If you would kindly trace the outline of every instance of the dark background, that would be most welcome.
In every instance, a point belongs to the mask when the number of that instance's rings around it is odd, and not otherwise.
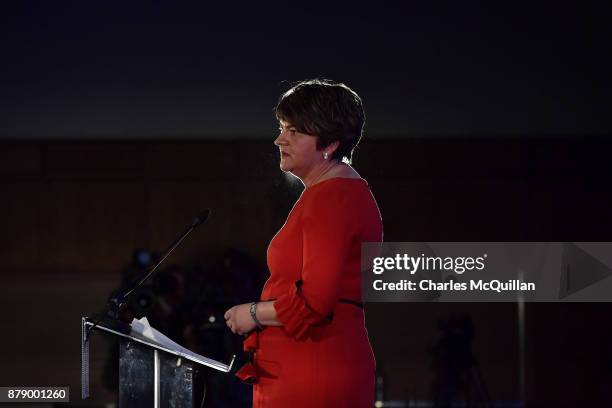
[[[73,403],[79,402],[79,317],[103,305],[135,248],[163,249],[202,208],[212,208],[212,219],[174,254],[171,263],[186,266],[216,263],[232,247],[252,259],[254,277],[265,280],[265,249],[302,188],[278,171],[277,154],[272,142],[277,130],[271,107],[291,81],[320,76],[345,82],[363,97],[368,118],[366,136],[355,155],[354,167],[368,180],[383,215],[386,241],[611,241],[610,140],[609,11],[597,6],[474,6],[438,3],[420,6],[306,4],[288,9],[286,5],[177,5],[161,2],[146,5],[25,2],[2,8],[2,104],[0,124],[0,211],[2,215],[1,307],[3,332],[0,385],[71,385]],[[612,385],[612,337],[608,304],[528,304],[521,322],[516,304],[370,304],[367,309],[368,326],[387,400],[429,400],[436,371],[430,351],[443,335],[437,324],[454,316],[468,316],[476,329],[472,348],[494,401],[526,401],[528,406],[591,406],[610,399],[605,393]],[[104,385],[103,374],[112,347],[98,338],[92,366],[93,400],[114,401],[114,392]],[[524,348],[520,349],[519,324],[526,330]]]
[[[3,49],[0,85],[3,91],[0,135],[6,138],[178,138],[269,139],[277,129],[270,111],[279,93],[287,88],[285,82],[324,76],[353,86],[364,97],[368,118],[368,135],[400,138],[430,135],[515,135],[608,134],[612,126],[609,111],[610,68],[609,51],[609,9],[583,1],[578,5],[518,4],[437,2],[412,4],[305,3],[291,7],[273,2],[246,4],[171,4],[159,0],[146,5],[121,2],[31,2],[3,5],[1,23]]]

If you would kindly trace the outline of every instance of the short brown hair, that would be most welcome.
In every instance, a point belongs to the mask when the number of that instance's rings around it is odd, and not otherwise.
[[[361,139],[365,122],[365,115],[360,97],[346,85],[323,79],[312,79],[298,82],[290,89],[281,95],[275,109],[276,119],[291,123],[299,132],[318,136],[317,148],[321,150],[337,140],[339,144],[331,158],[338,160],[345,159],[350,163],[353,151]]]

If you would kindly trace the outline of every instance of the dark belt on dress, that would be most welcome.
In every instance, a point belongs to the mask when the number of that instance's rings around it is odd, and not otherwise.
[[[339,299],[338,302],[342,303],[351,304],[358,307],[363,309],[364,308],[364,304],[361,302],[351,300],[343,299]]]
[[[363,309],[364,308],[364,304],[362,302],[345,299],[338,299],[339,304],[340,303],[351,304],[358,307]],[[265,299],[259,300],[263,302],[268,301],[274,301],[278,299],[276,298],[273,298],[269,299]]]
[[[338,301],[340,303],[351,304],[355,306],[359,307],[363,309],[364,307],[363,303],[362,302],[345,299],[340,298]],[[295,287],[296,285],[298,291],[301,290],[301,286],[303,285],[303,281],[304,280],[300,279],[296,281],[295,282]],[[278,300],[275,298],[270,298],[272,299],[260,300],[263,301],[271,301]],[[333,311],[332,314],[333,316]]]

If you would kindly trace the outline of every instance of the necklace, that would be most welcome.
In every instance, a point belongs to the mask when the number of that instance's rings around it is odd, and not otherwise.
[[[335,162],[332,166],[327,169],[320,174],[310,183],[308,187],[310,187],[321,181],[321,178],[332,171],[334,169],[341,165],[341,163],[339,163]]]

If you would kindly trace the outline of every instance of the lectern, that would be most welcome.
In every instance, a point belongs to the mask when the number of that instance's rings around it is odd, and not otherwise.
[[[119,408],[150,408],[179,407],[192,408],[199,407],[204,397],[204,378],[205,372],[202,366],[227,373],[231,370],[235,356],[228,365],[194,353],[180,347],[173,347],[161,344],[134,331],[128,334],[124,334],[103,325],[96,325],[94,329],[117,337],[120,343],[119,380],[119,389],[118,404]],[[83,400],[89,397],[89,339],[86,332],[94,323],[84,316],[81,320],[82,326],[81,342],[82,348],[82,363],[81,394]]]

